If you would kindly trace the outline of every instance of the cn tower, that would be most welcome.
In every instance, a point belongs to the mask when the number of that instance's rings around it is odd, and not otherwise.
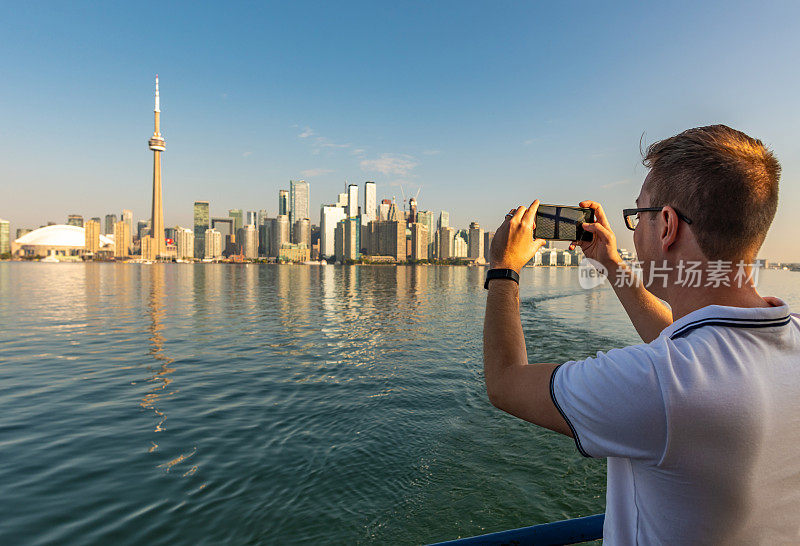
[[[161,153],[165,151],[165,141],[160,132],[160,103],[159,96],[158,75],[156,75],[155,86],[154,132],[149,141],[149,149],[154,152],[153,175],[153,189],[151,223],[151,254],[148,259],[154,260],[166,254],[166,248],[164,232],[161,169]]]

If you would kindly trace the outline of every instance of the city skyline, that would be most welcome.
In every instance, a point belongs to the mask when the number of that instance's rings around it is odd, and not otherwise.
[[[168,89],[170,153],[163,163],[165,226],[192,225],[192,202],[206,199],[217,209],[267,210],[275,216],[275,193],[291,180],[307,180],[312,186],[310,211],[330,202],[345,182],[376,181],[382,197],[413,195],[421,186],[420,209],[450,211],[453,225],[467,227],[473,220],[494,231],[511,205],[528,205],[534,198],[570,205],[587,198],[603,202],[622,247],[633,247],[619,211],[632,205],[646,171],[639,161],[639,138],[646,144],[693,126],[722,122],[760,138],[775,151],[783,166],[779,209],[760,256],[779,261],[800,261],[800,251],[792,239],[794,210],[800,206],[800,153],[793,142],[800,115],[794,107],[800,79],[790,68],[800,48],[791,24],[800,14],[798,5],[747,7],[708,3],[690,8],[629,4],[575,11],[565,7],[508,4],[498,8],[442,2],[433,6],[398,7],[355,3],[345,7],[310,4],[248,10],[236,6],[222,15],[166,5],[156,29],[142,10],[119,6],[100,11],[87,4],[47,8],[21,5],[0,24],[8,41],[6,76],[16,84],[0,90],[7,125],[16,129],[0,135],[0,190],[14,199],[0,214],[13,228],[33,228],[77,212],[90,219],[130,209],[137,219],[148,218],[150,168],[139,139],[149,123],[142,115],[156,71]],[[98,142],[87,152],[80,139],[65,138],[78,124]],[[160,43],[160,54],[149,59],[141,54],[142,42]],[[293,30],[302,24],[311,38],[291,47]],[[748,35],[759,47],[730,37]]]

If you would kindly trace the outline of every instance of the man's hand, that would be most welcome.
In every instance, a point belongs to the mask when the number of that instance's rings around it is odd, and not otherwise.
[[[520,206],[507,215],[502,225],[498,228],[492,241],[490,252],[490,268],[512,269],[518,273],[534,256],[537,250],[546,243],[543,239],[533,239],[533,230],[535,226],[535,217],[539,204],[539,200],[535,200],[528,208]]]
[[[593,234],[592,241],[579,241],[571,243],[570,249],[580,246],[585,256],[602,264],[609,272],[613,269],[622,261],[617,249],[617,243],[615,235],[611,229],[610,225],[601,205],[592,201],[584,201],[578,204],[580,207],[591,208],[594,212],[596,223],[583,223],[584,230]]]

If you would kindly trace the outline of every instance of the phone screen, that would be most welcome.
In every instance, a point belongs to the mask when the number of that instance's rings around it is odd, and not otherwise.
[[[557,205],[539,205],[535,220],[534,238],[539,238],[553,240],[576,241],[591,241],[593,235],[582,228],[582,223],[590,223],[594,221],[593,210],[589,208],[573,207]]]

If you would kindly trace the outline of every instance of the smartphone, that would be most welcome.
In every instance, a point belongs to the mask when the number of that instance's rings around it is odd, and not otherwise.
[[[535,219],[536,226],[533,233],[533,237],[551,240],[574,241],[592,241],[592,234],[583,229],[582,223],[594,223],[594,214],[592,209],[588,208],[564,206],[560,205],[539,205]]]

